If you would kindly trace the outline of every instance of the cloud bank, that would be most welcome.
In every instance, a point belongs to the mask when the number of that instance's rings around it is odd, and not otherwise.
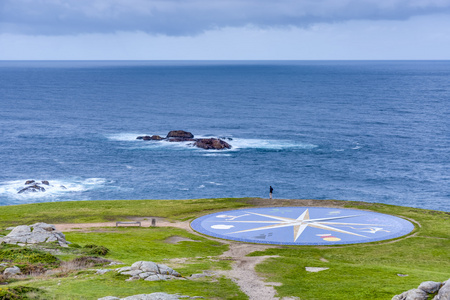
[[[450,13],[450,0],[278,0],[113,0],[0,0],[0,33],[35,35],[66,35],[100,33],[129,32],[139,31],[157,35],[190,36],[222,28],[250,26],[257,28],[295,27],[305,28],[318,23],[332,23],[356,20],[403,20],[418,16]]]

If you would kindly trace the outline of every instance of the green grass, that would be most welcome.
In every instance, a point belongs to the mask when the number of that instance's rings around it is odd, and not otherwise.
[[[318,200],[310,204],[361,209],[390,214],[413,220],[415,229],[410,237],[374,243],[338,246],[285,246],[252,253],[253,256],[266,255],[278,255],[257,265],[257,271],[270,282],[282,282],[281,286],[275,287],[280,297],[295,296],[303,300],[322,299],[391,299],[393,295],[416,287],[424,280],[442,281],[450,279],[450,213],[381,204],[331,200]],[[217,259],[229,247],[222,243],[175,228],[152,227],[148,228],[101,228],[88,233],[78,232],[66,232],[67,240],[82,246],[89,244],[106,246],[110,251],[105,258],[123,262],[128,265],[138,260],[148,260],[166,264],[186,276],[206,270],[222,270],[230,268],[230,261]],[[75,223],[126,220],[135,217],[163,217],[173,220],[190,220],[208,213],[245,207],[274,205],[267,200],[250,198],[228,199],[106,201],[62,202],[0,207],[0,227],[39,222],[56,223]],[[26,286],[44,289],[54,299],[95,299],[109,295],[123,297],[137,294],[157,292],[178,293],[191,296],[202,296],[208,299],[248,299],[230,279],[221,277],[217,279],[207,278],[196,281],[188,280],[184,281],[150,282],[141,281],[125,282],[123,277],[110,273],[99,275],[84,271],[72,273],[60,278],[49,277],[38,280],[31,279],[14,282],[11,286]],[[180,236],[194,240],[171,244],[164,241],[171,236]],[[275,205],[303,206],[306,200],[290,201],[278,201]],[[305,267],[326,267],[330,270],[315,273],[305,272]],[[75,255],[65,251],[59,258],[65,260],[72,259]],[[173,258],[186,258],[184,263],[176,263]],[[409,274],[401,278],[396,274]]]
[[[162,228],[156,227],[144,228],[140,227],[130,228],[105,228],[98,232],[83,233],[79,232],[70,232],[66,233],[67,240],[80,245],[91,244],[102,245],[111,250],[104,258],[122,262],[126,265],[130,265],[136,261],[143,260],[166,264],[178,271],[184,278],[196,273],[201,273],[205,270],[221,270],[230,268],[230,262],[214,259],[228,249],[227,245],[194,235],[178,228]],[[230,294],[230,299],[246,299],[244,295],[230,279],[220,278],[213,285],[210,278],[198,281],[184,280],[174,280],[167,282],[153,282],[139,281],[125,282],[126,276],[117,276],[117,273],[113,272],[102,275],[97,275],[90,272],[74,272],[63,278],[47,278],[43,280],[28,282],[27,286],[44,289],[50,295],[54,295],[55,299],[95,299],[109,295],[120,296],[129,296],[135,294],[158,292],[179,293],[193,296],[200,295],[212,299],[219,295]],[[165,240],[173,236],[179,236],[192,239],[194,241],[184,241],[177,244],[169,244]],[[182,264],[169,263],[171,258],[187,258],[186,262]],[[60,255],[62,259],[74,258],[72,256]],[[17,282],[12,285],[24,284]]]
[[[125,220],[131,217],[149,217],[153,216],[164,217],[179,220],[188,220],[196,217],[199,213],[213,211],[223,209],[230,209],[244,207],[246,198],[241,199],[223,198],[221,199],[172,200],[129,200],[75,201],[52,203],[43,203],[20,205],[4,206],[0,207],[0,227],[5,228],[9,226],[28,224],[32,224],[36,222],[59,223],[79,223],[100,222]]]
[[[88,244],[95,244],[107,247],[110,251],[104,258],[120,261],[127,264],[131,264],[140,260],[148,260],[161,263],[165,260],[172,258],[194,258],[198,256],[204,257],[220,255],[224,251],[228,249],[228,246],[187,232],[183,229],[163,227],[152,227],[148,228],[140,227],[135,228],[120,228],[106,229],[98,233],[93,232],[89,233],[71,232],[66,232],[66,239],[70,241],[81,245]],[[172,236],[181,236],[195,241],[186,241],[175,244],[166,243],[165,240]]]
[[[271,281],[283,282],[283,286],[276,288],[281,296],[297,296],[304,299],[390,299],[394,295],[418,286],[421,282],[429,280],[436,281],[444,281],[450,278],[450,257],[448,253],[450,246],[450,240],[436,239],[425,239],[418,237],[412,237],[394,243],[374,244],[367,246],[356,245],[341,247],[300,247],[296,247],[288,249],[272,249],[262,252],[253,253],[252,255],[277,255],[281,257],[268,260],[257,266],[257,270],[269,277]],[[315,273],[306,272],[305,267],[326,267],[330,269]],[[319,290],[326,290],[326,296],[320,296]],[[407,274],[407,277],[400,277],[396,274]],[[329,262],[323,262],[321,258],[325,259]]]
[[[165,292],[171,294],[177,294],[193,296],[201,296],[207,299],[236,299],[234,300],[246,299],[245,295],[237,289],[235,284],[231,280],[220,278],[216,282],[212,283],[209,281],[200,281],[178,280],[151,282],[141,280],[128,282],[124,281],[123,278],[118,279],[113,273],[108,273],[104,275],[85,275],[74,278],[74,276],[46,281],[33,282],[28,284],[48,291],[48,295],[53,295],[48,299],[96,299],[109,295],[113,295],[119,297],[125,297],[138,294],[160,292]]]

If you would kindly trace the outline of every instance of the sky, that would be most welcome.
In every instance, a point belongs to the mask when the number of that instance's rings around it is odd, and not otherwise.
[[[450,0],[0,0],[0,60],[443,60],[450,59]]]

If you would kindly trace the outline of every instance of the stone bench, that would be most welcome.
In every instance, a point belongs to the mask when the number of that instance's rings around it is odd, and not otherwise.
[[[117,222],[116,223],[116,227],[117,227],[121,224],[128,224],[126,225],[132,224],[139,225],[137,226],[141,227],[141,222],[139,221],[135,221],[125,222],[119,221]]]

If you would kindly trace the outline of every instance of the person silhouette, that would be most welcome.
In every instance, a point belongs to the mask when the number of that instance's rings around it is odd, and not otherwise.
[[[270,195],[270,199],[272,199],[272,196],[273,190],[272,186],[270,186],[270,190],[269,195]]]

